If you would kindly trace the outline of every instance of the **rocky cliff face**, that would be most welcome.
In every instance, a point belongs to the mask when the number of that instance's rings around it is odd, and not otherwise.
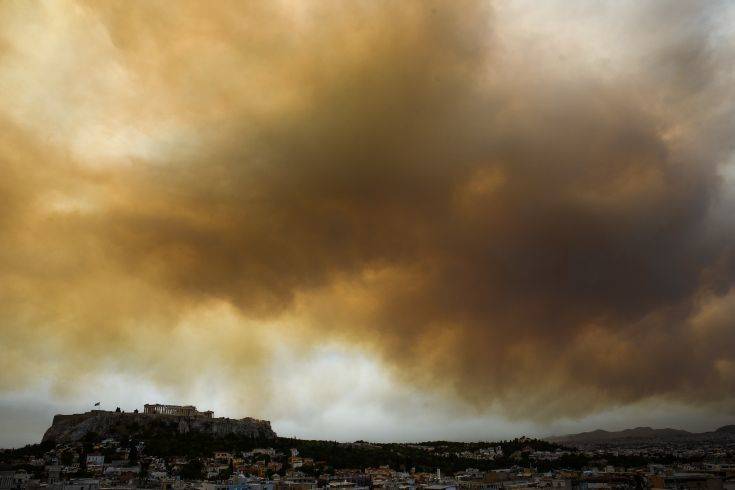
[[[255,438],[275,438],[276,434],[271,428],[269,421],[248,418],[240,419],[193,417],[185,417],[136,413],[120,413],[97,410],[81,414],[65,415],[55,415],[51,426],[43,436],[43,441],[69,442],[78,441],[89,435],[97,435],[101,437],[137,437],[164,436],[178,433],[199,432],[219,436],[232,434]]]

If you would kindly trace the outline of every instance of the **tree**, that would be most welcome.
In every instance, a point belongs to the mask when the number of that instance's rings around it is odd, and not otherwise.
[[[60,463],[65,466],[70,466],[74,461],[74,455],[71,451],[67,450],[64,450],[61,454],[59,460]]]
[[[182,479],[187,480],[198,480],[202,479],[203,472],[204,466],[202,462],[197,459],[189,461],[182,467],[180,475]]]
[[[129,462],[130,465],[134,465],[138,463],[138,455],[137,446],[135,442],[136,441],[131,441],[131,445],[128,458]]]
[[[144,459],[140,461],[140,468],[139,479],[140,483],[139,488],[144,487],[143,483],[147,480],[149,467],[150,465],[150,460]]]

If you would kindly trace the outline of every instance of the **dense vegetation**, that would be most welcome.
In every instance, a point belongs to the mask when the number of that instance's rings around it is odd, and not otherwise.
[[[397,470],[435,471],[438,467],[447,474],[468,468],[489,469],[527,463],[527,453],[519,454],[522,449],[553,450],[561,446],[540,440],[517,440],[489,443],[463,443],[444,441],[427,442],[410,445],[389,443],[375,444],[360,442],[347,444],[330,441],[304,440],[289,438],[281,438],[260,440],[242,436],[231,435],[216,437],[202,433],[172,434],[168,432],[164,438],[156,429],[138,434],[138,439],[128,438],[122,439],[124,446],[134,447],[137,442],[145,443],[145,455],[163,457],[183,456],[193,460],[211,456],[216,451],[228,451],[235,454],[261,447],[271,447],[284,454],[290,454],[291,447],[297,449],[300,456],[313,459],[316,464],[303,468],[307,473],[330,472],[336,469],[373,467],[388,465]],[[0,460],[8,461],[28,455],[41,456],[54,447],[53,443],[46,442],[0,453]],[[460,452],[500,446],[508,457],[500,458],[495,461],[471,459],[453,455]],[[91,451],[94,444],[102,438],[95,434],[88,434],[83,444],[85,453]],[[193,462],[185,471],[195,473],[199,471],[198,463]],[[453,453],[449,457],[440,453]]]
[[[578,469],[591,465],[606,465],[633,467],[642,466],[649,462],[660,462],[638,457],[610,456],[594,459],[577,452],[563,456],[556,461],[534,461],[529,458],[532,451],[553,451],[563,446],[542,440],[524,438],[497,442],[476,442],[468,443],[444,441],[434,441],[415,444],[377,443],[358,442],[347,444],[330,441],[304,440],[290,438],[256,439],[244,436],[231,435],[216,437],[198,432],[182,434],[169,432],[168,427],[161,427],[161,432],[156,427],[131,437],[120,437],[122,445],[132,449],[140,442],[144,443],[144,455],[168,458],[181,455],[191,461],[182,471],[191,476],[200,474],[202,467],[199,458],[211,457],[215,451],[227,451],[235,454],[261,447],[271,447],[284,454],[290,454],[291,447],[297,449],[300,456],[313,459],[315,464],[300,468],[308,474],[330,473],[337,469],[374,467],[385,465],[397,470],[435,471],[439,467],[446,475],[470,468],[486,470],[516,466],[525,467],[533,466],[541,471],[557,468]],[[55,447],[51,441],[18,449],[0,452],[0,462],[8,462],[30,455],[39,457]],[[500,446],[504,455],[493,460],[468,458],[457,454],[464,452]],[[83,453],[89,453],[102,438],[94,433],[88,434],[83,443]],[[134,450],[130,457],[138,458]],[[258,459],[270,459],[265,454]]]
[[[215,451],[229,451],[235,453],[251,450],[258,447],[271,447],[288,455],[291,448],[296,448],[301,456],[315,460],[315,470],[374,467],[388,465],[397,470],[433,471],[439,467],[445,472],[454,472],[468,468],[489,469],[510,466],[528,461],[528,452],[519,454],[523,449],[542,450],[554,450],[562,446],[541,440],[523,439],[489,443],[485,442],[465,443],[442,441],[428,442],[412,445],[390,443],[374,444],[360,442],[352,444],[347,444],[330,441],[307,440],[284,438],[261,440],[231,435],[216,438],[200,433],[189,433],[166,437],[143,437],[147,454],[164,457],[183,456],[191,458],[211,456]],[[461,457],[453,454],[501,445],[506,456],[495,460],[480,460]],[[453,453],[449,457],[440,453]]]

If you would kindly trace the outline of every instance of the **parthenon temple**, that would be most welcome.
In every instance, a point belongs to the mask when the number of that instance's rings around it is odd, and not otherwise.
[[[185,406],[158,404],[144,404],[144,414],[151,414],[168,415],[190,417],[200,417],[213,418],[213,411],[209,411],[201,412],[197,411],[196,407],[189,405]]]

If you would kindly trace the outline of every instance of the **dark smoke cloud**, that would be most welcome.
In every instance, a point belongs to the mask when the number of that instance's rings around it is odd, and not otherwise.
[[[63,107],[90,98],[90,107],[70,110],[80,124],[133,127],[160,145],[149,151],[115,147],[120,157],[76,143],[80,130],[63,128],[45,143],[46,123],[35,110],[39,97],[18,99],[32,108],[8,112],[0,163],[7,178],[0,186],[5,211],[0,218],[0,234],[6,242],[1,275],[7,300],[0,303],[1,333],[10,354],[2,385],[22,379],[15,364],[30,352],[29,332],[45,335],[50,351],[89,357],[91,365],[111,363],[142,371],[163,383],[176,383],[138,339],[169,339],[187,313],[217,302],[234,306],[241,327],[207,331],[223,339],[216,356],[236,380],[269,356],[262,326],[286,317],[297,319],[276,335],[312,345],[329,338],[370,349],[405,382],[435,388],[479,407],[499,407],[512,418],[554,419],[661,396],[695,404],[729,401],[735,385],[735,331],[730,312],[735,304],[732,227],[714,219],[729,210],[721,173],[732,151],[733,103],[726,63],[733,50],[710,33],[723,5],[657,6],[630,13],[640,30],[629,40],[642,55],[621,61],[621,69],[598,73],[575,59],[549,59],[538,46],[514,46],[513,33],[486,5],[474,2],[315,4],[299,10],[265,4],[190,4],[173,13],[163,4],[79,4],[66,28],[80,30],[79,37],[99,35],[109,43],[109,51],[84,53],[105,76],[91,81],[86,93],[71,89],[83,74],[72,72],[60,77]],[[0,69],[13,74],[25,72],[17,52]],[[205,361],[213,356],[193,346],[168,363],[197,351]]]

